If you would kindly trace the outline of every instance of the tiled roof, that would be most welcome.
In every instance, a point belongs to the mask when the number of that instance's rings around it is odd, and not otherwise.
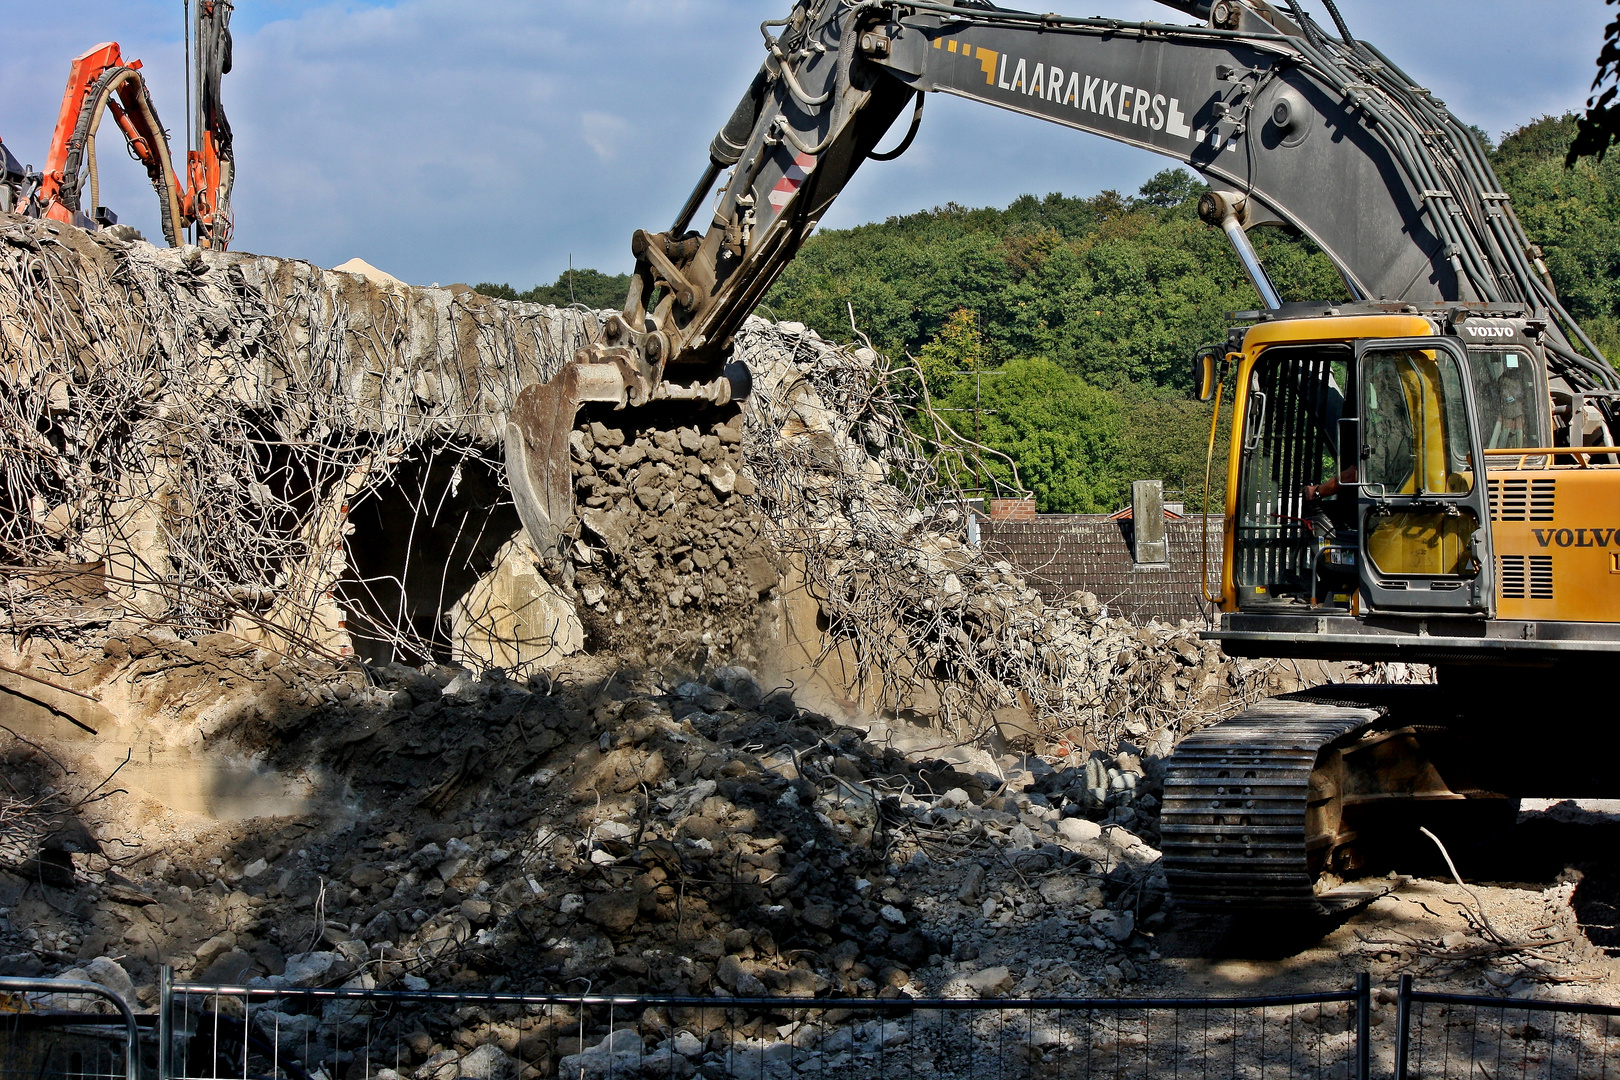
[[[1201,602],[1204,516],[1194,513],[1182,517],[1167,513],[1165,527],[1169,550],[1169,567],[1137,568],[1131,554],[1131,522],[1116,515],[1041,514],[1032,522],[979,522],[982,548],[992,557],[1007,560],[1023,574],[1030,585],[1048,599],[1058,599],[1082,590],[1094,593],[1112,615],[1128,617],[1140,623],[1156,618],[1171,622],[1182,619],[1203,620],[1207,606]],[[1212,586],[1219,583],[1222,517],[1211,514],[1208,520],[1209,573]]]

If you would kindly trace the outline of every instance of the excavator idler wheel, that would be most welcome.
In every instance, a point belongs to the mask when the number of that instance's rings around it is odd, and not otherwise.
[[[1227,912],[1284,911],[1330,915],[1361,906],[1399,886],[1401,878],[1364,876],[1397,863],[1403,868],[1430,867],[1419,825],[1446,823],[1434,831],[1472,841],[1494,826],[1511,825],[1517,803],[1485,791],[1452,789],[1437,769],[1424,742],[1439,744],[1444,736],[1401,724],[1384,705],[1323,700],[1333,695],[1318,692],[1312,700],[1281,698],[1258,703],[1241,715],[1185,738],[1168,765],[1161,825],[1164,866],[1171,893],[1180,907]]]

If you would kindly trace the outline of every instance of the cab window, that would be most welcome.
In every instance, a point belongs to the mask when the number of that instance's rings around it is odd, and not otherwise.
[[[1459,494],[1473,489],[1466,397],[1458,364],[1449,354],[1435,350],[1403,349],[1368,353],[1362,360],[1365,484],[1376,486],[1378,495]]]
[[[1468,349],[1482,442],[1486,449],[1503,449],[1548,446],[1546,396],[1541,386],[1539,361],[1524,347]],[[1513,459],[1504,457],[1499,463],[1509,465]]]

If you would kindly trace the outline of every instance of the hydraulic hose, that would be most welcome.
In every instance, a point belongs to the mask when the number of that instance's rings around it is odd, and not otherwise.
[[[1599,360],[1595,363],[1549,340],[1554,349],[1607,388],[1620,388],[1620,380],[1603,359],[1602,352],[1561,304],[1554,291],[1530,263],[1528,252],[1529,241],[1508,199],[1496,200],[1495,208],[1483,208],[1487,193],[1500,193],[1500,183],[1476,139],[1449,111],[1439,108],[1427,96],[1413,92],[1410,78],[1373,46],[1361,41],[1357,48],[1373,57],[1384,72],[1380,82],[1408,102],[1433,128],[1443,132],[1457,152],[1452,164],[1483,209],[1484,225],[1479,241],[1489,240],[1499,258],[1485,260],[1489,266],[1502,268],[1493,275],[1503,286],[1511,283],[1520,301],[1532,307],[1543,304],[1569,333]],[[1460,202],[1473,222],[1472,205]]]
[[[1581,356],[1553,337],[1545,340],[1551,352],[1567,366],[1567,377],[1577,374],[1611,391],[1620,390],[1620,377],[1602,358],[1602,352],[1561,304],[1548,281],[1530,264],[1529,241],[1517,217],[1479,143],[1461,123],[1374,46],[1353,38],[1332,0],[1324,0],[1344,40],[1341,46],[1325,38],[1295,0],[1287,0],[1287,7],[1299,21],[1306,39],[1293,42],[1319,77],[1367,114],[1368,127],[1396,160],[1421,199],[1423,211],[1458,276],[1458,282],[1488,302],[1517,302],[1549,311],[1562,327],[1598,360]],[[1431,153],[1430,140],[1438,136],[1450,145],[1450,155]],[[1611,424],[1617,420],[1613,398],[1598,399]]]
[[[1358,88],[1371,85],[1355,79],[1352,74],[1343,70],[1335,60],[1309,42],[1295,42],[1323,78],[1370,115],[1375,135],[1395,157],[1421,198],[1424,190],[1446,190],[1426,154],[1420,149],[1421,138],[1414,141],[1411,122],[1373,96]],[[1480,262],[1478,248],[1459,233],[1449,213],[1432,197],[1423,200],[1424,210],[1459,274],[1459,278],[1490,303],[1499,301],[1499,294],[1491,283],[1492,276]]]
[[[892,150],[881,153],[873,152],[867,156],[873,161],[890,161],[899,158],[912,144],[920,128],[926,94],[921,90],[917,91],[912,119],[907,133],[901,142]]]
[[[772,118],[775,129],[798,153],[817,157],[830,146],[840,133],[849,110],[847,95],[842,92],[848,88],[848,76],[853,62],[856,35],[853,31],[860,8],[845,17],[845,28],[827,91],[816,103],[823,104],[830,99],[833,103],[833,111],[829,121],[826,135],[819,142],[812,145],[804,142],[785,115],[779,112]],[[795,81],[789,81],[789,94],[798,99],[800,91]],[[784,62],[781,70],[785,75],[788,69]]]
[[[774,43],[771,47],[771,53],[779,61],[779,71],[790,91],[803,107],[813,108],[826,103],[833,95],[835,89],[830,89],[818,96],[810,96],[798,82],[788,58]]]
[[[1340,32],[1342,39],[1346,46],[1353,48],[1356,43],[1349,30],[1348,26],[1338,10],[1334,0],[1322,0],[1325,6]]]
[[[139,109],[146,126],[147,138],[154,161],[145,164],[151,181],[159,197],[164,237],[171,246],[178,246],[182,217],[176,178],[161,124],[151,103],[143,79],[137,70],[127,67],[110,68],[98,77],[81,108],[63,170],[64,177],[60,197],[64,206],[77,212],[80,208],[80,170],[87,148],[93,148],[93,140],[112,94],[128,83],[134,83],[134,107]],[[130,98],[122,94],[127,107]],[[99,177],[95,176],[95,185],[99,188]]]
[[[1620,376],[1605,364],[1600,364],[1573,351],[1552,339],[1548,339],[1544,342],[1551,350],[1567,361],[1574,364],[1595,378],[1606,390],[1620,390]]]

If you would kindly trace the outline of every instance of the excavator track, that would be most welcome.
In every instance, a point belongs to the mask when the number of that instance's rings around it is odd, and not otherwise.
[[[1255,705],[1241,715],[1188,737],[1178,746],[1166,776],[1161,831],[1164,866],[1170,888],[1179,906],[1198,909],[1288,911],[1328,915],[1364,904],[1391,890],[1394,883],[1380,879],[1319,889],[1318,881],[1341,847],[1355,838],[1341,827],[1340,794],[1331,776],[1332,749],[1355,741],[1383,718],[1384,709],[1274,699]]]

